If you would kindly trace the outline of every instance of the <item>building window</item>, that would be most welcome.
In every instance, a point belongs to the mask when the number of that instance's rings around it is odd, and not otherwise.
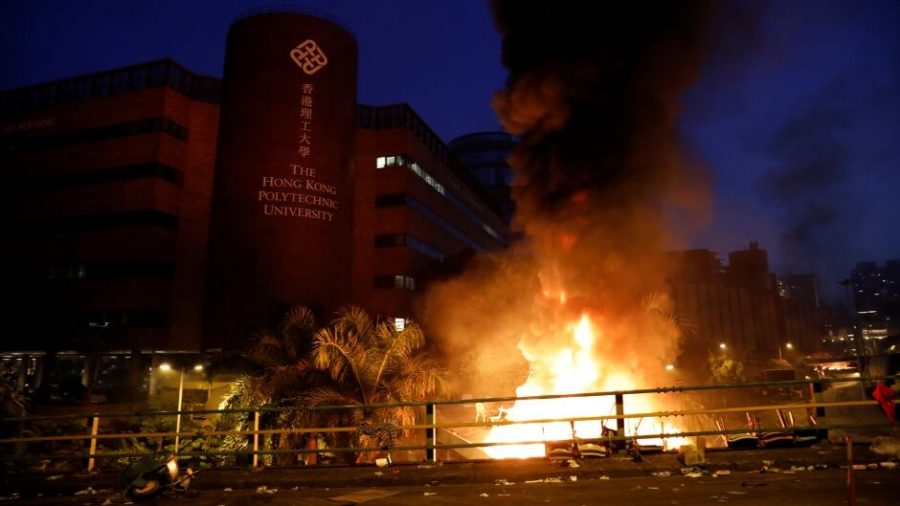
[[[395,331],[400,332],[401,332],[406,328],[407,324],[407,318],[397,317],[393,319],[394,321],[394,327]]]
[[[376,235],[375,237],[374,244],[376,248],[392,247],[397,245],[397,235],[391,234],[387,234],[385,235]]]
[[[413,277],[404,275],[394,275],[394,288],[402,288],[410,290],[415,290],[415,281]]]
[[[458,208],[471,220],[475,223],[481,226],[482,229],[496,240],[501,240],[500,236],[493,228],[482,221],[478,214],[474,212],[466,202],[453,192],[447,190],[445,186],[420,165],[409,157],[402,155],[393,155],[389,156],[381,156],[376,158],[376,168],[380,169],[393,166],[406,166],[415,174],[424,181],[436,191],[447,199]],[[376,207],[385,207],[388,205],[381,205],[376,199]],[[399,203],[395,203],[391,205],[399,205]]]
[[[379,208],[401,206],[406,203],[406,198],[405,194],[385,194],[383,195],[377,195],[375,202],[375,207]]]
[[[415,288],[415,281],[412,276],[402,275],[389,275],[385,276],[376,276],[374,279],[374,287],[377,288],[387,289],[392,288],[414,290]]]

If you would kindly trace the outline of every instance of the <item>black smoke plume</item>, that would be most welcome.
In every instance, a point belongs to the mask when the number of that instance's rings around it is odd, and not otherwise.
[[[528,357],[550,356],[566,343],[558,337],[565,325],[587,311],[605,335],[594,351],[608,360],[615,355],[617,368],[632,369],[639,384],[657,381],[640,370],[660,370],[678,350],[670,323],[646,315],[669,311],[660,257],[667,240],[663,209],[673,203],[693,205],[702,186],[683,177],[687,172],[677,141],[676,123],[680,94],[694,81],[703,58],[709,2],[611,2],[499,0],[491,3],[496,24],[503,37],[503,64],[510,70],[506,89],[495,94],[494,105],[504,127],[521,141],[509,160],[517,174],[512,191],[517,207],[515,222],[526,234],[525,251],[497,261],[499,268],[486,275],[484,267],[432,291],[428,311],[453,346],[470,352],[486,343],[516,345]],[[535,276],[536,282],[511,281],[515,277]],[[498,361],[485,359],[488,366]]]

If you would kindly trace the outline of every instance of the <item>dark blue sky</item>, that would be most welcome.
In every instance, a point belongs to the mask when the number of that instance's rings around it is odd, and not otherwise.
[[[859,260],[900,259],[900,2],[893,0],[843,1],[807,0],[762,2],[749,0],[728,4],[730,16],[718,21],[709,64],[686,98],[682,126],[683,136],[709,165],[714,196],[708,225],[679,246],[708,247],[724,255],[754,239],[769,250],[778,273],[820,271],[825,286],[831,286]],[[319,0],[302,4],[330,13],[352,27],[360,46],[359,101],[374,104],[409,102],[444,140],[473,131],[499,128],[490,106],[491,93],[502,85],[506,73],[500,64],[500,44],[484,0]],[[195,72],[221,76],[228,25],[242,11],[272,2],[244,0],[169,0],[119,1],[8,0],[0,3],[0,90],[170,56]]]

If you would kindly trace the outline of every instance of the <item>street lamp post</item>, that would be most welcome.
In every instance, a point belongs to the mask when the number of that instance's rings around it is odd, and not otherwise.
[[[180,448],[180,435],[182,410],[183,402],[184,382],[185,368],[179,368],[180,373],[179,382],[176,420],[175,433],[175,454],[178,455]],[[172,367],[168,363],[164,363],[159,366],[160,370],[164,372],[171,371]],[[202,371],[204,366],[198,364],[193,367],[193,371]]]

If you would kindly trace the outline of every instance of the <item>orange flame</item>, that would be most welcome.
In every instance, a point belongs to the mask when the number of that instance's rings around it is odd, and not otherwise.
[[[530,365],[529,379],[515,391],[518,397],[524,397],[555,394],[573,394],[598,391],[630,390],[638,388],[630,371],[622,370],[614,360],[600,361],[594,352],[597,341],[603,338],[602,332],[593,325],[589,316],[585,312],[577,323],[567,325],[564,332],[570,344],[553,353],[541,353],[527,348],[522,341],[518,346]],[[501,425],[493,427],[484,441],[490,443],[542,441],[536,444],[506,445],[486,447],[485,452],[493,458],[520,458],[545,456],[545,447],[543,442],[576,438],[601,438],[604,426],[599,419],[572,422],[566,421]],[[518,400],[506,412],[505,421],[519,421],[595,417],[616,415],[615,398],[609,396],[529,400]],[[627,435],[665,433],[662,424],[656,421],[648,422],[628,417],[625,421]],[[627,397],[628,412],[635,413],[653,412],[658,409],[653,400],[647,396],[636,395]],[[616,420],[608,419],[605,424],[610,428],[615,428]],[[663,444],[660,440],[643,442],[643,444]],[[680,440],[667,442],[669,446],[680,443]]]

